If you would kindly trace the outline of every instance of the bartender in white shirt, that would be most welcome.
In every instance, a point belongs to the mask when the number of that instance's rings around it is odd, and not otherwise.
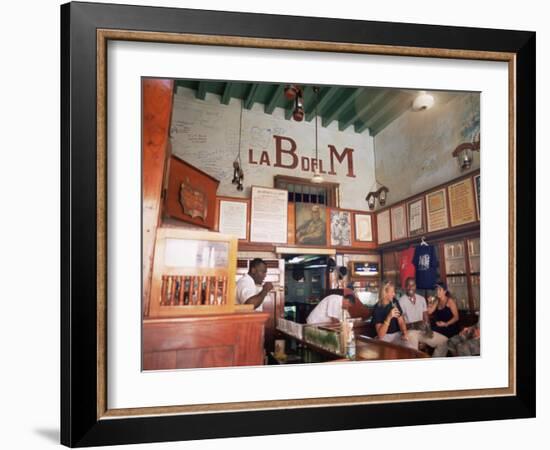
[[[248,275],[246,274],[238,280],[236,288],[236,299],[238,304],[252,304],[256,311],[262,311],[262,304],[268,292],[272,290],[273,286],[271,282],[267,282],[262,285],[263,282],[267,274],[267,266],[263,260],[259,258],[255,258],[250,262]]]
[[[342,295],[333,294],[326,297],[311,311],[306,320],[307,324],[320,323],[332,323],[339,322],[342,315],[342,310],[344,309],[349,310],[350,307],[355,304],[356,298],[353,290],[345,288]]]

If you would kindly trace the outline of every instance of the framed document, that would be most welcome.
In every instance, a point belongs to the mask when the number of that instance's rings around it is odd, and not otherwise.
[[[251,242],[287,243],[288,202],[288,192],[285,190],[253,186],[251,197],[251,225],[250,238]]]
[[[406,212],[404,204],[391,208],[392,239],[393,240],[397,240],[402,239],[407,237]]]
[[[480,174],[476,175],[473,179],[474,181],[475,194],[476,204],[477,216],[478,220],[481,220],[480,213]]]
[[[426,194],[427,212],[427,222],[428,232],[436,231],[448,228],[449,224],[448,219],[446,192],[445,188]]]
[[[448,186],[449,202],[451,222],[452,227],[458,226],[476,221],[476,208],[472,180],[470,177],[452,184]]]
[[[423,198],[420,198],[407,203],[408,211],[409,235],[412,237],[418,236],[424,234],[426,230],[424,215],[424,202]]]
[[[354,213],[355,237],[355,241],[365,242],[369,242],[373,241],[372,228],[372,219],[370,214],[366,214]]]
[[[240,199],[219,199],[219,218],[218,229],[221,233],[233,235],[237,236],[241,240],[248,240],[249,235],[248,231],[249,225],[248,213],[249,201]]]
[[[383,244],[391,241],[391,235],[390,210],[388,209],[377,214],[377,229],[378,243]]]
[[[86,3],[62,4],[61,167],[61,442],[70,446],[90,446],[440,423],[534,417],[536,409],[535,358],[535,303],[517,301],[517,297],[534,298],[535,208],[517,201],[516,192],[534,192],[536,182],[529,169],[535,166],[536,151],[517,151],[535,148],[535,33],[531,32],[319,18]],[[162,174],[165,157],[169,134],[169,108],[165,108],[164,127],[144,127],[140,107],[147,94],[169,106],[174,92],[174,79],[229,80],[272,80],[277,66],[278,83],[321,83],[333,87],[331,99],[339,98],[340,86],[399,86],[415,91],[422,87],[484,92],[484,153],[503,162],[483,168],[485,184],[498,186],[484,204],[488,211],[485,238],[495,254],[481,260],[483,275],[495,298],[501,299],[497,313],[484,315],[481,334],[483,358],[446,358],[432,364],[406,360],[274,367],[148,372],[141,371],[141,330],[144,260],[155,241],[163,186],[163,176],[143,180],[140,163],[144,158]],[[287,241],[287,192],[269,188],[251,188],[251,241],[273,243]],[[441,188],[426,195],[427,227],[430,232],[448,227],[446,191]],[[191,195],[201,197],[201,183],[185,184],[184,201],[188,216],[203,221],[205,201],[189,202]],[[268,167],[289,167],[303,161],[286,145]],[[378,243],[391,242],[390,210],[378,213]],[[204,254],[217,254],[218,245],[201,238],[195,242]],[[190,244],[174,243],[167,262],[178,263],[180,249],[188,249]],[[332,153],[335,166],[351,173],[352,163],[338,163],[343,147]],[[376,379],[377,383],[326,383],[329,379]],[[226,143],[238,142],[234,135],[220,141],[220,154],[226,155]],[[177,289],[173,282],[164,301],[175,302]],[[292,383],[281,383],[281,371],[292,372]],[[231,179],[231,164],[227,164],[221,183]],[[194,255],[196,264],[217,259]],[[141,90],[142,79],[149,80],[149,90]],[[488,259],[506,261],[502,264],[488,264]],[[328,174],[330,163],[325,157],[324,171]],[[368,127],[368,123],[355,122],[354,127]],[[260,376],[262,383],[249,383]]]

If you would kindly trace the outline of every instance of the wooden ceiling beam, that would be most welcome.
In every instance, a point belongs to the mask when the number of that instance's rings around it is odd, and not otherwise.
[[[365,123],[369,123],[369,114],[383,101],[386,94],[385,90],[377,90],[373,92],[369,92],[367,99],[362,107],[356,110],[355,114],[353,114],[345,120],[339,120],[339,131],[344,131],[347,127],[356,122],[360,120]]]
[[[336,87],[329,87],[323,94],[319,94],[320,98],[317,108],[319,114],[325,106],[334,98],[334,96],[340,92],[340,88]],[[315,115],[315,110],[306,113],[305,118],[306,121],[311,121]]]
[[[355,100],[365,91],[361,88],[354,88],[345,100],[338,105],[334,110],[326,115],[322,119],[322,126],[327,127],[338,117],[347,109],[354,106]]]
[[[223,93],[221,99],[221,103],[225,105],[228,105],[231,98],[233,83],[229,82],[228,81],[225,85]]]
[[[280,84],[279,84],[273,93],[271,97],[264,107],[264,112],[268,114],[272,114],[275,108],[282,98],[284,93],[284,85]]]
[[[195,93],[195,97],[198,99],[205,100],[206,92],[207,94],[207,86],[206,82],[199,81],[197,89]]]
[[[253,106],[255,102],[255,98],[259,85],[260,84],[255,83],[253,84],[252,84],[244,102],[244,108],[248,110],[250,110]]]

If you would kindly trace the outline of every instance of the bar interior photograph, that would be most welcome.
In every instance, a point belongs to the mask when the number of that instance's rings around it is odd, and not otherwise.
[[[285,82],[142,78],[142,371],[265,365],[348,363],[360,361],[480,356],[480,92],[446,91],[389,87],[319,85]]]

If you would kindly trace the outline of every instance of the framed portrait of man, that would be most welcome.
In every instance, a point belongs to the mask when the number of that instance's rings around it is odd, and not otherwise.
[[[326,205],[314,204],[296,203],[296,243],[302,245],[326,246],[327,242],[326,227]]]

